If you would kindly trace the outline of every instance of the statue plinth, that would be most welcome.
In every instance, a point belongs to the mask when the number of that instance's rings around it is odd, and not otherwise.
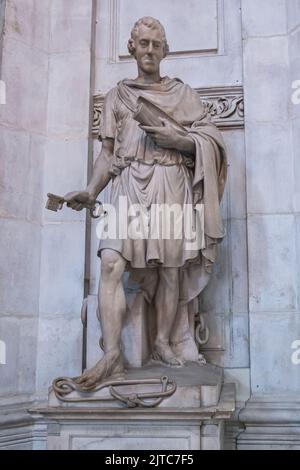
[[[86,394],[75,391],[67,395],[68,400],[82,400],[80,401],[62,401],[56,397],[54,391],[50,388],[48,407],[31,411],[42,415],[48,420],[48,449],[116,450],[135,449],[203,450],[223,448],[224,421],[230,418],[235,409],[235,384],[223,384],[223,373],[221,368],[209,364],[201,365],[192,363],[180,368],[172,368],[157,364],[151,364],[145,367],[130,369],[123,377],[119,377],[120,385],[126,382],[130,385],[112,386],[117,393],[116,399],[112,396],[108,387]],[[167,390],[171,395],[164,398],[157,406],[152,406],[161,395],[160,376],[169,378]],[[127,405],[119,398],[130,397]],[[119,382],[112,378],[107,384]],[[131,384],[142,380],[146,383]],[[155,384],[150,382],[156,380]]]
[[[108,380],[103,382],[99,390],[87,392],[79,390],[72,391],[66,395],[57,393],[51,388],[48,402],[50,407],[66,407],[79,406],[91,408],[122,408],[127,407],[150,408],[158,406],[162,408],[197,408],[215,406],[219,403],[223,379],[223,370],[216,366],[208,364],[200,365],[196,363],[190,363],[182,367],[177,368],[165,366],[154,362],[140,368],[133,368],[128,370],[120,376],[112,377]],[[156,406],[156,400],[161,400]],[[163,390],[165,381],[165,391]]]

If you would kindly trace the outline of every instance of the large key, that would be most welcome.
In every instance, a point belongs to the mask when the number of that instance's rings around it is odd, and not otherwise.
[[[63,197],[50,193],[47,194],[48,199],[46,205],[46,209],[57,212],[57,211],[62,209],[64,203],[67,202]],[[99,218],[103,215],[106,215],[106,212],[102,211],[100,211],[100,206],[101,208],[102,204],[98,199],[93,207],[89,207],[85,206],[90,212],[91,217],[97,219],[95,218]]]
[[[46,209],[57,212],[57,211],[62,209],[64,203],[66,202],[63,197],[50,193],[47,194],[48,199],[46,205]]]

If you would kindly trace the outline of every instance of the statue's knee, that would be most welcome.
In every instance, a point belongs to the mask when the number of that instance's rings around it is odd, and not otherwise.
[[[117,252],[104,251],[101,256],[101,275],[105,277],[109,277],[118,275],[118,274],[122,275],[123,271],[123,262],[120,256]]]
[[[109,275],[113,273],[115,269],[115,265],[116,263],[112,261],[110,262],[103,261],[101,269],[102,275]]]

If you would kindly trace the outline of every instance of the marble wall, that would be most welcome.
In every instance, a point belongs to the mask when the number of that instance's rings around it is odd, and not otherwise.
[[[44,210],[47,192],[61,194],[86,187],[90,106],[90,84],[92,1],[70,0],[8,0],[1,3],[1,20],[5,16],[2,55],[1,79],[6,83],[6,105],[0,105],[1,158],[0,163],[0,231],[1,243],[0,266],[0,339],[6,343],[6,364],[0,364],[0,448],[23,449],[45,447],[45,430],[43,424],[32,427],[33,423],[26,411],[32,401],[46,398],[51,380],[58,375],[74,375],[81,372],[82,352],[82,327],[80,313],[83,298],[85,243],[85,213],[77,213],[65,210],[57,214]]]
[[[6,365],[0,365],[0,396],[23,394],[29,395],[35,391],[36,365],[36,355],[38,331],[41,237],[42,204],[43,194],[42,182],[47,136],[48,69],[49,17],[49,1],[26,0],[21,2],[11,0],[2,4],[3,10],[6,6],[2,56],[1,78],[6,84],[6,104],[0,104],[1,177],[0,184],[0,236],[1,240],[0,279],[1,288],[0,295],[0,339],[6,342]]]
[[[272,436],[276,434],[277,448],[286,448],[288,444],[293,448],[300,448],[299,428],[291,425],[295,411],[300,406],[296,395],[300,385],[300,366],[292,362],[292,343],[300,337],[299,274],[299,206],[298,202],[299,148],[299,118],[300,106],[292,103],[292,82],[300,78],[299,57],[299,20],[300,2],[296,0],[261,1],[251,0],[242,0],[243,47],[246,125],[245,134],[247,170],[247,198],[249,285],[251,399],[240,416],[245,425],[247,431],[238,438],[238,448],[276,448]],[[290,410],[280,414],[278,410]]]
[[[10,0],[6,2],[5,31],[2,55],[2,78],[7,84],[6,105],[0,105],[1,158],[0,205],[1,254],[0,265],[1,296],[0,339],[6,342],[7,365],[1,365],[0,396],[27,394],[29,398],[35,392],[41,397],[45,397],[52,378],[61,374],[75,375],[81,372],[82,340],[82,328],[80,312],[83,297],[85,242],[85,213],[77,213],[66,210],[56,214],[45,211],[46,192],[64,194],[70,190],[85,188],[87,171],[90,104],[90,57],[92,1],[70,0],[62,1]]]
[[[44,201],[47,192],[62,194],[85,187],[87,175],[90,98],[91,29],[92,1],[70,0],[52,0],[50,13],[51,19],[49,41],[49,73],[47,119],[47,140],[43,175]],[[81,371],[82,341],[82,328],[80,312],[83,299],[85,243],[85,210],[79,213],[65,209],[58,213],[43,210],[41,240],[42,240],[39,309],[39,321],[37,367],[37,391],[44,397],[52,378],[61,375],[78,375]]]
[[[297,158],[293,146],[292,124],[296,125],[297,106],[291,106],[291,77],[293,53],[299,56],[299,51],[293,50],[293,33],[287,30],[287,14],[294,16],[286,6],[291,7],[292,2],[277,1],[275,10],[273,1],[260,2],[244,0],[242,4],[243,26],[246,134],[248,246],[249,264],[249,291],[251,379],[252,393],[259,393],[296,391],[300,385],[300,370],[291,363],[291,342],[300,335],[298,264],[297,231],[297,210],[295,196]]]
[[[172,56],[165,62],[164,73],[178,76],[195,87],[244,85],[245,99],[245,130],[225,131],[231,166],[223,212],[229,235],[222,245],[212,284],[205,292],[203,306],[210,315],[212,335],[209,355],[226,368],[225,380],[237,382],[240,404],[251,398],[239,418],[244,430],[238,437],[233,433],[232,442],[240,448],[286,447],[291,442],[300,448],[299,423],[292,426],[295,414],[299,408],[300,366],[292,362],[292,343],[300,338],[300,271],[299,164],[300,106],[293,99],[293,84],[300,80],[300,0],[215,0],[209,7],[206,18],[211,26],[209,33],[185,45],[186,49],[181,51],[177,43],[176,24],[186,20],[173,12],[169,28],[174,47]],[[62,194],[70,190],[83,188],[86,183],[89,151],[90,93],[105,92],[126,75],[133,76],[135,65],[119,44],[128,28],[123,14],[120,22],[120,0],[8,0],[1,2],[0,25],[6,6],[0,77],[7,85],[6,105],[0,104],[0,239],[0,339],[6,343],[6,365],[0,363],[0,407],[18,403],[22,406],[37,397],[44,399],[52,378],[59,375],[75,375],[81,371],[82,331],[80,309],[84,294],[85,241],[85,214],[65,210],[55,214],[44,210],[47,191]],[[91,73],[92,4],[98,4],[96,19],[95,84]],[[94,250],[91,254],[90,294],[95,294],[99,266]],[[169,17],[169,9],[154,0],[150,5]],[[188,8],[197,13],[205,3],[190,0]],[[135,6],[145,15],[140,1]],[[0,419],[0,448],[3,445]],[[92,238],[92,251],[97,246]],[[197,26],[197,14],[192,17]],[[132,20],[128,9],[127,21]]]

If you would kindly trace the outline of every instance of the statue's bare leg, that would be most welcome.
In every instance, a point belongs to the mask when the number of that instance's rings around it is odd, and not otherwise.
[[[170,337],[176,314],[178,304],[179,288],[179,270],[176,268],[159,268],[159,280],[155,300],[155,305],[157,324],[157,335],[154,343],[153,358],[161,361],[169,365],[177,366],[182,364],[181,360],[175,355],[170,346]]]
[[[122,282],[122,278],[125,268],[126,262],[120,254],[113,250],[106,249],[101,252],[101,276],[98,295],[99,299],[99,306],[104,348],[104,356],[99,360],[95,366],[90,369],[85,371],[81,377],[77,379],[77,382],[85,387],[90,387],[102,381],[109,376],[114,375],[124,370],[121,353],[121,339],[122,319],[126,309],[126,304],[125,295]]]

